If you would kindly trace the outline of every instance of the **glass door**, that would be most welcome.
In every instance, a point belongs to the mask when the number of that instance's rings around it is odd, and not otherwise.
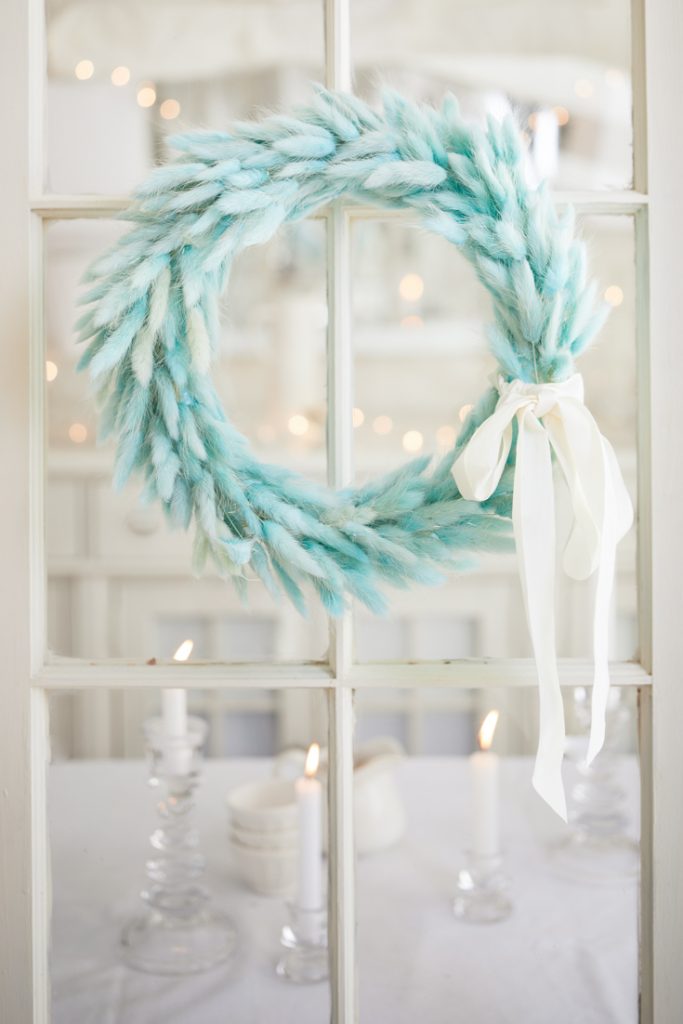
[[[207,721],[207,780],[215,802],[202,820],[215,842],[214,884],[240,909],[246,960],[209,1011],[269,1013],[265,982],[274,918],[242,898],[217,820],[221,788],[271,769],[283,752],[319,739],[327,749],[329,985],[317,993],[283,996],[293,1019],[404,1022],[456,1012],[484,1021],[484,1004],[532,1019],[553,1001],[555,1021],[585,1019],[669,1023],[683,1014],[680,851],[683,846],[676,782],[683,770],[677,723],[683,720],[677,604],[683,551],[677,520],[682,441],[676,418],[683,363],[677,332],[683,317],[678,240],[683,228],[678,134],[680,22],[674,0],[595,5],[556,2],[387,4],[334,0],[269,5],[117,4],[9,0],[0,74],[10,158],[1,162],[4,241],[0,251],[2,457],[7,491],[0,507],[1,605],[6,631],[0,754],[4,799],[0,885],[0,1018],[19,1024],[76,1019],[90,995],[71,983],[90,951],[99,971],[110,963],[97,921],[111,906],[92,897],[136,862],[134,843],[107,860],[141,764],[141,726],[179,676],[172,650],[191,634],[196,654],[181,671],[192,713]],[[119,232],[129,190],[164,157],[165,137],[185,125],[227,128],[232,120],[307,100],[313,79],[378,102],[380,81],[419,101],[434,102],[451,89],[474,119],[514,109],[526,136],[530,174],[549,178],[558,205],[574,205],[611,317],[596,348],[581,361],[592,410],[618,452],[639,516],[618,563],[612,635],[612,755],[606,772],[585,776],[578,756],[592,674],[585,590],[562,588],[561,679],[571,734],[568,775],[577,827],[567,837],[525,791],[536,737],[535,674],[523,624],[513,559],[491,556],[437,590],[391,595],[391,614],[375,620],[356,607],[332,623],[317,609],[306,622],[255,591],[245,611],[217,579],[192,580],[185,541],[138,504],[138,487],[111,495],[111,450],[97,447],[87,383],[75,374],[74,308],[81,271]],[[488,305],[466,262],[447,244],[414,231],[409,218],[341,202],[241,258],[228,294],[216,373],[223,399],[262,455],[342,488],[420,452],[447,450],[492,365],[483,339]],[[479,722],[492,707],[500,711],[497,741],[503,798],[501,825],[514,914],[484,934],[454,918],[450,907],[467,880],[468,770]],[[605,827],[610,806],[616,888],[581,859],[580,839]],[[364,783],[374,765],[396,814],[379,816],[389,830],[379,840]],[[69,863],[72,836],[80,837],[79,857]]]

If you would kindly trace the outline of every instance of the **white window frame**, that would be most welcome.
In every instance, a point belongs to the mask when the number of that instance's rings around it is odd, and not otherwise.
[[[3,212],[0,252],[0,452],[4,491],[0,507],[0,621],[3,625],[0,738],[0,1019],[15,1024],[46,1024],[49,1020],[48,941],[49,937],[48,856],[45,780],[49,752],[47,698],[49,690],[178,685],[173,667],[101,663],[46,657],[46,576],[43,498],[44,456],[43,228],[45,220],[75,217],[105,217],[125,205],[125,198],[46,195],[43,190],[43,108],[45,36],[42,0],[5,0],[0,48],[0,86],[5,144],[0,161],[0,200]],[[557,202],[572,201],[580,213],[634,216],[636,237],[639,392],[639,517],[638,528],[641,660],[613,666],[613,682],[639,688],[642,783],[641,1022],[667,1024],[683,1019],[683,868],[683,825],[678,788],[683,777],[683,687],[678,677],[683,660],[679,578],[683,567],[683,431],[680,426],[683,304],[681,241],[683,237],[682,140],[678,129],[683,88],[683,23],[679,0],[633,0],[634,187],[622,192],[558,193]],[[206,689],[249,686],[327,688],[330,716],[330,906],[332,1017],[334,1024],[354,1024],[358,1017],[355,939],[352,785],[353,690],[362,687],[534,685],[536,672],[528,661],[481,660],[443,664],[354,666],[348,614],[331,629],[330,665],[184,666],[182,684]],[[340,487],[352,478],[352,379],[349,252],[352,221],[374,214],[343,203],[324,212],[327,223],[330,320],[328,354],[329,414],[328,459],[330,483]],[[326,0],[327,82],[334,88],[350,87],[349,0]],[[562,685],[590,685],[591,670],[587,662],[565,660],[561,666]]]

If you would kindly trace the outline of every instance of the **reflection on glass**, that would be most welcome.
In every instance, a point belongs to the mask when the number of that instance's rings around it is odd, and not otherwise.
[[[323,6],[320,0],[303,0],[296,4],[221,4],[184,1],[161,6],[154,0],[91,3],[87,0],[46,0],[48,73],[48,191],[60,192],[127,193],[164,157],[164,136],[200,126],[226,130],[233,119],[256,115],[262,107],[291,106],[310,97],[310,81],[323,79]]]
[[[310,82],[324,79],[323,4],[320,0],[264,5],[179,2],[161,9],[155,1],[92,4],[86,0],[46,0],[48,70],[49,190],[67,192],[128,192],[162,156],[164,136],[187,127],[226,128],[233,119],[256,115],[261,108],[288,107],[311,98]],[[557,0],[544,4],[520,0],[506,4],[412,0],[387,8],[385,0],[353,0],[351,7],[355,90],[373,101],[386,84],[418,100],[438,103],[446,91],[456,92],[466,113],[476,117],[514,110],[526,129],[531,170],[562,188],[626,188],[631,181],[630,7],[620,0],[578,6],[571,0]]]
[[[599,5],[557,0],[541,3],[530,0],[482,0],[407,0],[390,8],[384,0],[352,0],[352,49],[356,92],[374,101],[387,85],[420,102],[439,104],[446,91],[456,93],[465,114],[483,120],[488,113],[496,118],[513,111],[526,132],[529,171],[535,178],[548,178],[556,188],[626,188],[632,181],[631,157],[630,6],[622,0],[607,0]]]
[[[536,692],[509,687],[504,694],[473,690],[441,694],[422,690],[373,693],[373,713],[386,709],[385,718],[375,720],[375,733],[359,732],[354,789],[357,848],[358,931],[361,1021],[391,1020],[393,1024],[452,1020],[454,1006],[460,1018],[488,1023],[506,1020],[571,1024],[578,1020],[616,1020],[636,1024],[638,1017],[638,882],[635,870],[639,832],[639,785],[635,738],[635,693],[615,691],[607,747],[596,760],[589,794],[592,842],[573,843],[575,831],[586,830],[586,773],[577,762],[587,750],[588,730],[579,694],[565,693],[570,747],[575,752],[565,767],[565,785],[577,817],[567,826],[549,810],[530,786],[536,742]],[[510,902],[513,913],[489,914],[486,925],[453,915],[453,899],[464,887],[480,885],[482,863],[504,881],[495,910]],[[478,760],[490,755],[472,752],[478,727],[494,707],[501,711],[490,754],[498,778],[499,796],[480,777]],[[358,765],[364,763],[363,751],[373,744],[377,752],[391,744],[392,762],[378,763],[377,775],[362,785]],[[367,832],[384,826],[383,815],[367,815],[367,809],[386,800],[401,827],[371,844]],[[442,737],[423,728],[425,707],[437,708],[452,739],[448,752]],[[402,755],[397,739],[396,720],[402,720],[401,736],[419,736],[419,742]],[[618,792],[618,821],[604,797]],[[358,725],[368,721],[365,700],[358,705]]]
[[[217,693],[217,704],[203,691],[190,693],[187,733],[171,737],[158,691],[140,708],[140,694],[128,689],[101,694],[110,713],[108,729],[115,748],[96,760],[73,757],[73,740],[84,733],[102,736],[102,709],[85,700],[90,694],[55,693],[50,696],[52,763],[48,772],[48,815],[52,878],[51,948],[51,1020],[58,1024],[112,1017],[125,1022],[159,1020],[159,1012],[180,1024],[211,1020],[262,1021],[285,1019],[310,1024],[329,1019],[329,983],[302,986],[276,976],[283,926],[293,923],[287,901],[295,891],[299,852],[296,786],[303,767],[286,752],[317,741],[327,746],[323,693],[291,691],[278,695],[254,688],[251,706],[242,693]],[[241,723],[241,749],[226,746],[217,757],[198,755],[207,722],[210,734],[216,713]],[[129,719],[146,728],[148,758],[118,759]],[[271,714],[278,720],[277,735],[267,752],[262,749],[259,720]],[[133,921],[139,922],[126,930],[127,953],[120,948],[121,931]],[[231,936],[236,944],[230,960],[222,962]],[[323,863],[325,840],[318,843],[317,863]],[[165,929],[154,928],[157,912],[164,918]],[[124,958],[140,970],[123,969]],[[210,736],[203,753],[211,755]],[[181,978],[192,966],[197,972]]]
[[[205,740],[206,724],[199,718],[188,718],[184,711],[171,723],[169,713],[170,700],[186,697],[182,689],[163,692],[163,715],[145,721],[146,750],[150,764],[150,783],[160,790],[154,829],[150,836],[149,844],[153,852],[146,862],[146,880],[140,895],[142,904],[121,933],[121,953],[128,966],[155,975],[180,976],[204,971],[230,960],[239,948],[238,934],[230,918],[213,907],[213,896],[204,880],[206,859],[202,851],[200,833],[195,823],[196,807],[194,794],[202,774],[201,748]]]
[[[570,831],[557,845],[555,851],[557,867],[573,876],[581,876],[590,881],[604,882],[636,877],[640,867],[638,847],[632,836],[629,789],[624,780],[622,769],[623,755],[632,750],[634,741],[634,714],[633,695],[615,687],[610,691],[606,719],[606,739],[601,755],[589,767],[584,760],[584,737],[590,729],[590,694],[580,686],[573,691],[568,708],[574,728],[567,745],[567,755],[576,765],[577,778],[568,795]]]
[[[442,454],[452,448],[463,419],[484,388],[495,364],[488,351],[485,332],[491,317],[489,298],[467,261],[448,242],[393,221],[360,221],[353,229],[353,339],[356,407],[363,413],[354,430],[356,478],[361,482],[416,455]],[[389,593],[390,616],[375,623],[359,608],[356,613],[356,657],[358,661],[441,659],[472,657],[522,657],[530,654],[515,558],[513,553],[473,557],[473,573],[448,575],[444,586]],[[591,272],[612,312],[597,341],[576,364],[585,378],[587,404],[616,451],[633,500],[636,495],[636,419],[635,296],[633,223],[629,217],[582,217],[579,228],[589,245]],[[633,658],[638,650],[635,530],[619,546],[612,628],[612,658]],[[590,657],[592,649],[590,584],[572,582],[560,572],[558,576],[558,651],[561,657]],[[561,519],[559,537],[567,529]]]
[[[133,479],[121,494],[112,491],[112,445],[97,445],[97,414],[86,376],[75,372],[79,351],[73,339],[80,279],[87,265],[126,229],[120,224],[106,221],[69,221],[50,225],[47,234],[47,366],[48,474],[49,644],[58,653],[85,657],[168,658],[186,634],[195,639],[195,657],[214,660],[257,661],[321,659],[327,642],[325,618],[315,602],[306,621],[284,602],[277,607],[258,581],[250,583],[249,608],[244,608],[229,585],[210,575],[198,581],[191,574],[191,538],[169,527],[159,507],[140,504],[140,480]],[[284,229],[270,245],[246,251],[236,266],[224,301],[222,338],[213,378],[227,410],[262,458],[295,468],[313,479],[324,480],[325,364],[326,297],[325,284],[325,230],[323,221],[310,221]]]

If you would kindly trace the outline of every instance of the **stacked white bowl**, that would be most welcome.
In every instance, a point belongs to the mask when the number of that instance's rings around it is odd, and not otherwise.
[[[298,851],[298,820],[294,781],[287,779],[276,778],[247,784],[232,790],[227,797],[229,817],[229,839],[233,865],[240,876],[253,890],[264,895],[281,897],[290,893],[295,883]]]

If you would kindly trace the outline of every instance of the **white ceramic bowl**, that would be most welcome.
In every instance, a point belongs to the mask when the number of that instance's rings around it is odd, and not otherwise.
[[[230,839],[245,847],[254,849],[275,850],[297,850],[298,829],[271,830],[267,831],[242,828],[233,822],[230,826]]]
[[[297,868],[297,852],[289,850],[266,850],[245,846],[231,838],[230,843],[230,854],[232,863],[239,876],[256,892],[266,896],[283,897],[291,893],[295,884]]]
[[[270,779],[244,785],[232,790],[228,795],[226,801],[233,827],[262,832],[286,830],[295,830],[298,826],[297,808],[294,781],[285,779]]]

